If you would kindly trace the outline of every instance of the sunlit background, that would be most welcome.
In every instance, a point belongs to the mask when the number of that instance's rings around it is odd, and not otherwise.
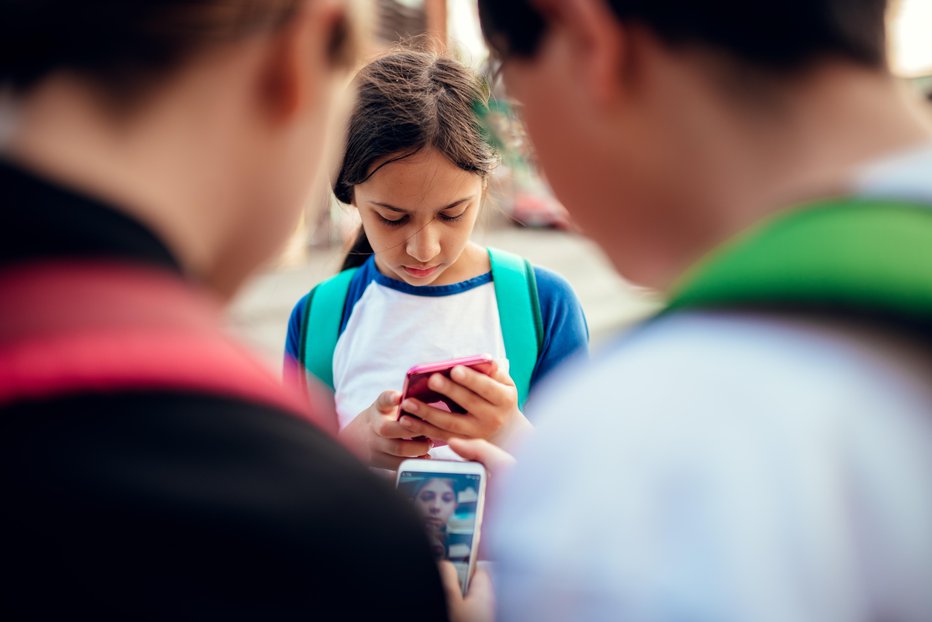
[[[658,299],[649,292],[626,283],[611,269],[601,252],[583,236],[569,232],[565,210],[555,201],[521,149],[497,171],[490,186],[490,197],[484,210],[486,223],[475,236],[478,242],[518,252],[536,264],[557,270],[571,282],[585,308],[594,345],[633,324],[657,308]],[[239,297],[232,308],[233,327],[276,366],[280,360],[287,318],[293,304],[315,283],[335,273],[340,264],[345,240],[353,235],[356,225],[355,212],[332,199],[322,218],[308,218],[298,230],[282,259],[252,282]],[[400,42],[419,37],[437,48],[452,54],[481,73],[489,76],[488,53],[481,37],[476,0],[360,0],[368,4],[376,17],[377,42],[366,56],[372,56]],[[890,16],[890,58],[893,71],[924,92],[932,92],[932,0],[892,0]],[[308,214],[320,214],[319,205],[310,206]]]
[[[905,77],[917,77],[932,74],[932,0],[899,0],[898,6],[894,5],[891,17],[891,61],[895,71]]]

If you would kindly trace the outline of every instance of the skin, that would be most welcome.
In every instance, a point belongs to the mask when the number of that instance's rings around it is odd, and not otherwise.
[[[461,592],[457,571],[454,565],[448,561],[441,561],[440,566],[440,573],[446,597],[451,622],[493,622],[495,618],[495,610],[494,591],[489,574],[481,567],[477,568],[470,581],[468,593],[464,596]]]
[[[707,252],[773,213],[798,202],[843,192],[858,165],[930,140],[932,128],[920,102],[882,70],[872,70],[839,61],[819,61],[797,75],[778,79],[761,75],[736,74],[734,62],[703,49],[689,47],[669,48],[647,29],[617,21],[605,0],[538,0],[549,20],[549,33],[533,59],[507,59],[502,71],[509,95],[517,99],[537,155],[553,189],[588,235],[595,239],[623,275],[642,284],[665,290]]]
[[[932,140],[932,125],[920,102],[886,73],[836,61],[817,62],[796,76],[779,79],[755,76],[757,83],[738,92],[733,62],[707,50],[691,47],[669,48],[647,29],[617,21],[605,0],[536,0],[548,22],[548,33],[533,59],[507,59],[502,71],[508,94],[521,103],[521,114],[549,183],[583,230],[600,245],[618,270],[629,279],[662,290],[671,288],[686,270],[710,250],[789,205],[844,192],[859,165]],[[444,568],[452,619],[493,619],[493,594],[474,581],[466,600],[453,590],[453,568]],[[453,441],[450,445],[465,458],[482,461],[489,469],[508,468],[513,459],[483,441]]]
[[[353,202],[359,211],[363,226],[375,253],[376,266],[382,274],[415,286],[452,284],[483,274],[490,270],[487,251],[470,240],[480,209],[484,183],[480,176],[460,169],[435,149],[427,148],[407,158],[390,163],[377,170],[366,182],[354,187]],[[451,398],[466,409],[468,413],[452,415],[413,399],[406,402],[403,408],[419,418],[404,417],[398,422],[400,395],[398,391],[386,391],[339,433],[344,442],[364,460],[376,466],[394,469],[406,458],[425,458],[433,445],[430,439],[447,442],[452,438],[484,438],[501,445],[531,426],[517,406],[517,391],[505,364],[497,364],[488,376],[464,367],[453,369],[451,381],[436,373],[428,382],[431,388]]]
[[[278,250],[292,230],[306,198],[315,195],[314,181],[328,155],[341,151],[336,137],[343,134],[348,102],[338,102],[338,94],[347,77],[345,67],[334,66],[328,48],[334,30],[347,20],[347,0],[313,0],[304,3],[288,27],[199,53],[149,89],[144,100],[119,116],[103,103],[99,87],[76,75],[61,72],[49,76],[16,100],[15,125],[0,147],[3,157],[91,195],[104,199],[154,230],[189,273],[223,299],[231,296],[252,270]],[[452,619],[477,620],[474,611],[486,612],[493,598],[491,585],[485,572],[477,572],[473,594],[463,599],[454,568],[441,565],[442,583],[453,607]]]
[[[508,92],[521,103],[522,116],[551,186],[586,234],[596,241],[622,275],[635,282],[661,290],[673,289],[686,270],[718,246],[789,205],[844,192],[859,165],[931,140],[932,128],[911,97],[887,75],[854,67],[824,64],[773,91],[775,109],[755,109],[751,103],[734,99],[717,84],[715,63],[699,52],[672,52],[648,32],[619,26],[602,1],[565,0],[565,5],[552,4],[560,27],[534,59],[506,62],[503,73]],[[477,441],[453,441],[450,446],[463,458],[481,462],[493,473],[509,469],[515,460],[497,447]],[[451,599],[452,618],[477,619],[494,611],[493,595],[470,591],[471,603]]]
[[[428,147],[408,157],[385,165],[366,181],[354,187],[353,202],[359,212],[364,229],[374,250],[378,269],[385,275],[415,286],[451,284],[481,275],[490,269],[486,250],[469,240],[480,212],[485,180],[477,174],[465,171],[455,165],[439,151]],[[393,157],[389,156],[374,164],[373,169]]]
[[[404,410],[416,414],[419,420],[407,415],[398,420],[401,394],[391,389],[380,394],[372,405],[361,413],[339,433],[343,442],[363,460],[375,466],[395,470],[405,458],[428,458],[434,439],[449,442],[453,439],[464,438],[486,439],[497,445],[508,445],[530,432],[532,427],[517,405],[517,391],[504,365],[496,363],[489,377],[466,367],[453,368],[451,381],[438,374],[431,377],[429,384],[434,390],[446,395],[467,409],[466,414],[453,414],[428,406],[417,400],[406,400]]]
[[[178,258],[186,272],[227,299],[258,265],[277,252],[293,230],[306,199],[313,194],[315,179],[344,125],[338,97],[349,67],[335,66],[327,47],[335,29],[347,18],[347,2],[340,0],[305,1],[292,22],[283,28],[198,52],[171,73],[158,79],[135,106],[119,116],[105,105],[96,85],[66,71],[50,75],[17,101],[15,129],[3,148],[4,157],[114,204],[152,229]]]
[[[440,529],[445,528],[457,507],[456,493],[450,480],[437,478],[432,478],[419,489],[415,498],[415,505],[429,526]]]

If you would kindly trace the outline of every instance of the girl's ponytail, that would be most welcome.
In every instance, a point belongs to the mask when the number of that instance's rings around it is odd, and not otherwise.
[[[374,252],[368,239],[364,229],[360,226],[355,239],[352,245],[349,249],[341,267],[341,271],[361,266]]]

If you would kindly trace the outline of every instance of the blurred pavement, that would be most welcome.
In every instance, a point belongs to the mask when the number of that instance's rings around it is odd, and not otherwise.
[[[532,262],[560,273],[572,284],[584,307],[594,348],[658,307],[657,298],[645,290],[629,285],[615,273],[597,247],[581,236],[550,230],[521,229],[507,224],[497,224],[475,234],[474,239],[479,243],[518,253]],[[263,359],[276,369],[280,368],[288,319],[293,306],[313,285],[337,272],[342,259],[341,249],[336,245],[330,248],[314,248],[306,253],[307,257],[290,260],[259,274],[240,293],[231,306],[229,313],[232,329],[259,352]]]

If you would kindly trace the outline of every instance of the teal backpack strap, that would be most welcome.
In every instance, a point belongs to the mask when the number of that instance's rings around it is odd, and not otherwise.
[[[932,206],[906,202],[862,199],[843,199],[815,204],[781,215],[717,253],[690,273],[677,290],[665,312],[691,308],[780,307],[851,313],[891,320],[895,323],[919,327],[932,327]]]
[[[527,399],[532,375],[543,344],[543,324],[540,309],[536,280],[533,268],[527,260],[509,252],[488,248],[491,269],[506,354],[509,360],[509,372],[517,387],[519,404],[523,406]]]
[[[302,323],[299,359],[306,371],[332,390],[334,389],[333,374],[333,358],[350,282],[358,268],[353,268],[341,272],[335,276],[321,283],[311,290],[305,308],[304,319]]]

